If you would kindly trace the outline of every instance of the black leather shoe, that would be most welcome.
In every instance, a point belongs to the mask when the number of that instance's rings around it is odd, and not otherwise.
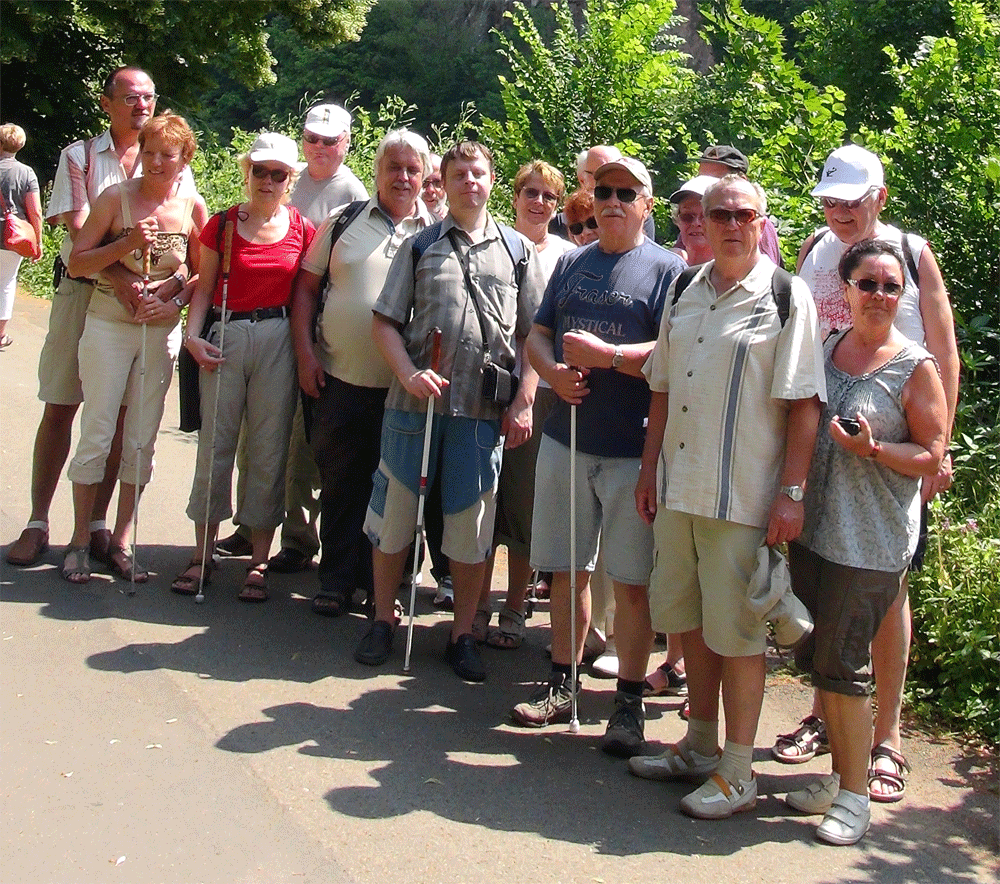
[[[445,657],[446,661],[450,663],[455,673],[464,680],[472,682],[483,682],[486,678],[486,672],[474,636],[470,633],[461,635],[453,644],[450,637],[446,646]]]
[[[269,570],[281,573],[296,573],[307,570],[312,566],[312,557],[305,554],[296,549],[282,547],[280,551],[269,559]]]
[[[376,620],[361,641],[354,653],[354,658],[357,662],[371,666],[383,665],[391,656],[394,627],[385,621]]]
[[[253,549],[252,542],[237,532],[217,542],[214,550],[221,556],[226,557],[244,557],[252,555]]]

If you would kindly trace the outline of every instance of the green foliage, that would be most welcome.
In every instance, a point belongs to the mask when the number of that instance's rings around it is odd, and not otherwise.
[[[697,78],[686,65],[686,56],[676,48],[678,40],[666,32],[677,23],[674,0],[638,3],[627,0],[593,0],[583,13],[579,31],[567,4],[561,2],[554,5],[555,27],[551,37],[546,37],[526,7],[515,7],[507,14],[514,33],[498,32],[500,52],[511,69],[499,78],[505,119],[483,119],[483,135],[498,157],[498,177],[508,181],[522,163],[533,158],[545,159],[563,170],[572,191],[576,157],[581,150],[597,143],[615,144],[627,154],[639,157],[670,186],[678,179],[678,168],[685,162],[691,138],[685,123]]]
[[[1000,719],[1000,638],[1000,488],[994,480],[985,488],[986,500],[973,518],[966,510],[967,500],[951,494],[933,503],[927,558],[922,571],[910,574],[910,596],[914,617],[914,628],[909,675],[909,699],[915,711],[945,722],[966,733],[975,733],[996,744]]]
[[[281,15],[289,32],[314,45],[326,45],[358,38],[373,0],[233,0],[223,3],[194,3],[181,0],[150,0],[141,4],[123,0],[0,0],[3,27],[0,31],[0,57],[4,63],[4,118],[20,123],[33,138],[22,159],[47,178],[59,150],[73,139],[99,131],[102,121],[96,99],[103,78],[118,65],[135,62],[149,71],[162,95],[160,104],[191,116],[212,80],[212,64],[221,54],[235,79],[252,88],[274,81],[275,58],[269,50],[265,25],[272,16]]]

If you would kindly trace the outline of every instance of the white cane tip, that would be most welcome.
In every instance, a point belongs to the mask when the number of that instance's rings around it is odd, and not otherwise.
[[[204,594],[198,593],[195,597],[196,604],[203,604],[205,600]]]
[[[577,719],[573,719],[570,723],[569,728],[569,732],[572,734],[578,734],[580,731],[580,724]]]

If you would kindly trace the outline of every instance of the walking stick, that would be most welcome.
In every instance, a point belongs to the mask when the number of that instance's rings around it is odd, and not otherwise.
[[[209,469],[207,482],[202,552],[198,591],[194,601],[201,605],[204,601],[204,582],[208,567],[207,561],[209,533],[209,518],[212,494],[218,408],[219,399],[221,392],[221,380],[222,364],[216,366],[216,385],[212,424]],[[220,356],[224,351],[229,277],[234,224],[231,218],[226,221],[224,232],[224,247],[222,269],[222,290],[221,323],[219,342]]]
[[[428,475],[435,398],[433,394],[428,397],[418,498],[417,516],[410,597],[409,618],[403,672],[409,673],[415,610],[415,601],[418,576],[420,569],[419,559],[424,540],[424,508],[427,491]],[[432,337],[431,368],[435,373],[439,370],[442,332],[440,328],[434,327],[430,333]]]
[[[570,733],[575,734],[579,733],[580,727],[578,716],[577,683],[578,674],[577,653],[577,620],[576,616],[577,596],[576,516],[576,459],[577,437],[577,406],[570,405],[570,490],[569,494],[570,526],[570,574],[569,579],[570,591],[571,637],[571,719],[569,726]]]
[[[144,393],[146,365],[147,323],[143,321],[141,331],[141,342],[139,366],[138,416],[136,421],[135,484],[132,526],[131,551],[132,566],[129,595],[136,595],[135,575],[138,567],[136,556],[139,519],[140,486],[141,472],[140,467],[143,445],[141,436],[143,428]],[[151,259],[151,245],[147,244],[144,249],[142,262],[143,282],[142,299],[144,303],[149,295],[148,289]]]

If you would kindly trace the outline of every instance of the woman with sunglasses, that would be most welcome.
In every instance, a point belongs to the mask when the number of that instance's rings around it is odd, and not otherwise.
[[[91,513],[106,467],[121,410],[125,407],[118,507],[106,560],[113,573],[124,579],[143,583],[148,575],[138,570],[126,550],[135,509],[137,462],[140,490],[151,478],[155,440],[180,346],[180,315],[191,289],[184,286],[173,299],[160,295],[161,285],[177,275],[183,281],[182,264],[198,268],[197,236],[209,216],[203,200],[195,194],[179,193],[179,185],[196,148],[196,139],[184,118],[168,112],[147,120],[138,136],[143,174],[102,191],[73,244],[67,270],[73,277],[97,277],[79,346],[79,368],[84,398],[78,447],[67,473],[73,484],[75,526],[61,575],[72,584],[90,581]],[[122,300],[106,275],[107,268],[118,263],[141,278],[147,254],[149,271],[147,284],[134,283],[131,300]]]
[[[958,392],[959,364],[952,311],[936,259],[925,239],[882,222],[879,217],[887,199],[883,167],[879,157],[851,143],[835,150],[828,156],[819,183],[810,193],[820,199],[827,225],[809,237],[800,249],[797,274],[809,285],[815,299],[822,336],[851,325],[852,317],[843,297],[843,286],[838,269],[841,258],[852,244],[873,239],[894,244],[903,254],[903,289],[896,306],[895,327],[908,338],[927,347],[940,368],[948,409],[949,434],[954,418]],[[911,632],[911,614],[906,591],[897,600],[873,643],[875,678],[880,690],[868,791],[874,801],[893,802],[903,799],[908,764],[902,754],[900,719]],[[822,707],[815,696],[812,711],[793,732],[779,736],[771,752],[777,760],[791,764],[806,762],[818,754],[829,751]],[[926,542],[926,501],[951,486],[952,464],[946,453],[939,474],[922,478],[921,495],[925,505],[922,513],[921,538],[910,568],[920,569]]]
[[[208,584],[212,560],[202,561],[203,550],[213,550],[219,523],[233,515],[231,500],[232,473],[241,422],[247,426],[247,477],[237,522],[250,528],[253,547],[250,566],[239,598],[250,603],[267,600],[267,563],[274,532],[284,516],[284,480],[289,438],[296,403],[297,377],[288,315],[292,286],[301,261],[316,228],[287,202],[301,169],[295,141],[278,133],[262,133],[240,161],[248,200],[212,217],[200,237],[203,252],[201,271],[188,314],[185,345],[201,368],[201,425],[195,474],[187,514],[195,524],[196,545],[190,564],[173,582],[170,589],[181,594],[197,594],[202,576]],[[222,267],[226,248],[226,224],[231,221],[233,229],[229,267]],[[210,462],[212,469],[212,496],[205,525]],[[211,322],[203,337],[198,334],[208,318]],[[224,351],[218,347],[224,322]],[[223,289],[226,293],[226,315],[222,314]]]
[[[812,635],[796,649],[796,664],[810,673],[821,698],[832,757],[832,773],[786,795],[786,803],[802,812],[826,814],[817,830],[817,839],[836,845],[856,844],[870,825],[868,770],[872,741],[872,641],[896,600],[906,591],[904,579],[919,538],[921,479],[936,475],[944,455],[949,423],[945,393],[933,355],[894,326],[904,290],[904,258],[897,246],[874,238],[850,245],[839,265],[843,296],[850,312],[851,326],[830,336],[824,344],[827,398],[805,491],[803,531],[788,547],[793,591],[807,606],[816,626]]]
[[[684,258],[689,266],[705,263],[713,258],[712,250],[707,238],[705,227],[706,222],[702,201],[703,194],[717,179],[710,176],[701,175],[686,182],[670,196],[670,215],[679,231],[679,245],[671,249]]]
[[[593,191],[582,188],[575,191],[567,198],[564,208],[567,232],[572,243],[578,247],[597,241],[599,234],[594,209]]]

